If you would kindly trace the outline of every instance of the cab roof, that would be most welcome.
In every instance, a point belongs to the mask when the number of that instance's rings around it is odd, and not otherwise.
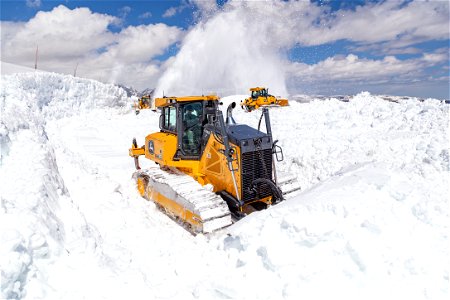
[[[190,96],[174,97],[170,97],[156,98],[155,101],[155,106],[158,107],[163,107],[176,103],[181,102],[185,102],[206,101],[217,101],[221,98],[215,95],[205,95],[207,96],[201,95],[203,96]]]
[[[250,88],[250,91],[258,91],[266,89],[265,87],[256,87],[254,88]]]

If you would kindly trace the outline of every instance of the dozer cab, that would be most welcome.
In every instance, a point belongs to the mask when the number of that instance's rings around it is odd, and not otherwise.
[[[255,110],[261,107],[268,106],[288,106],[288,100],[284,99],[278,98],[268,93],[268,89],[263,87],[257,87],[253,88],[250,88],[251,96],[241,101],[241,107],[248,112]]]
[[[228,108],[226,122],[219,107],[219,97],[211,96],[167,97],[155,99],[155,106],[160,112],[159,131],[146,136],[144,145],[139,148],[135,138],[128,154],[134,158],[137,171],[133,174],[139,193],[145,198],[153,201],[168,215],[180,221],[193,233],[207,233],[227,226],[255,210],[260,210],[283,200],[283,193],[277,182],[274,159],[282,160],[282,149],[273,141],[268,108],[262,109],[266,127],[266,133],[243,124],[236,124],[232,115],[232,110],[236,105],[234,101]],[[144,170],[139,167],[139,155],[151,160],[158,165]]]

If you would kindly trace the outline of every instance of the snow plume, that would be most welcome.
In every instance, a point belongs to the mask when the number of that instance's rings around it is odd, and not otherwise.
[[[256,9],[247,7],[245,3],[240,4],[232,3],[209,18],[205,17],[186,36],[178,54],[169,65],[166,71],[157,84],[155,96],[162,96],[163,92],[167,95],[195,94],[216,92],[220,94],[232,94],[247,93],[250,87],[259,86],[268,86],[273,94],[287,96],[285,80],[285,64],[280,53],[280,48],[275,44],[271,42],[273,38],[268,38],[271,22],[261,17]]]
[[[26,297],[27,292],[39,287],[27,284],[30,278],[36,278],[38,282],[45,282],[45,261],[52,261],[64,251],[66,225],[59,217],[64,214],[64,207],[73,206],[57,165],[55,152],[46,132],[46,121],[70,116],[82,110],[90,110],[97,107],[119,107],[124,105],[125,91],[112,85],[104,85],[92,80],[81,79],[50,73],[36,72],[2,76],[0,95],[2,117],[0,127],[1,160],[0,179],[2,187],[1,202],[2,217],[0,221],[2,244],[0,255],[0,267],[2,271],[2,298],[13,299]],[[34,297],[41,298],[45,296],[35,292]],[[81,226],[88,227],[81,219]]]

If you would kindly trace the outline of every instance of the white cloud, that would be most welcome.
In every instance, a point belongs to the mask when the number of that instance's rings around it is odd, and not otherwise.
[[[334,20],[327,20],[324,25],[332,27],[322,31],[324,39],[332,41],[340,39],[346,39],[357,42],[366,43],[373,43],[389,41],[393,41],[401,43],[405,46],[432,39],[448,39],[449,35],[449,29],[448,25],[449,15],[449,3],[446,1],[414,1],[406,4],[398,1],[386,1],[381,3],[359,7],[354,11],[337,13]]]
[[[170,7],[170,8],[166,10],[162,16],[164,18],[169,18],[174,16],[182,12],[190,6],[190,1],[183,1],[181,5],[174,7]],[[207,2],[209,1],[205,1],[203,2]]]
[[[21,65],[34,66],[36,45],[39,45],[39,53],[38,68],[45,70],[71,74],[78,62],[77,75],[84,77],[113,82],[129,84],[140,89],[139,83],[148,87],[156,84],[155,74],[160,71],[160,63],[152,61],[155,56],[163,54],[166,48],[182,39],[182,30],[176,27],[159,24],[143,25],[135,27],[130,26],[116,33],[110,31],[108,27],[118,24],[119,19],[109,15],[94,13],[87,8],[77,8],[72,10],[61,5],[48,12],[38,12],[35,17],[24,23],[1,22],[1,45],[2,61],[14,63]]]
[[[24,28],[24,22],[18,22],[2,21],[0,24],[1,24],[0,31],[1,45],[3,45],[7,42],[13,39],[18,32]],[[2,47],[2,58],[4,54],[3,50],[4,50]]]
[[[265,30],[261,32],[274,43],[282,47],[290,47],[297,43],[306,46],[321,45],[343,39],[359,43],[363,45],[385,42],[395,42],[397,46],[406,47],[422,41],[437,39],[449,39],[449,1],[414,1],[406,3],[399,1],[385,1],[375,4],[367,4],[363,6],[359,6],[354,10],[342,10],[331,12],[327,6],[317,6],[316,4],[304,1],[295,2],[273,1],[264,2],[258,1],[243,2],[239,1],[233,1],[224,7],[228,10],[241,10],[245,12],[247,18],[253,19],[255,23],[260,23]]]
[[[38,44],[42,58],[62,59],[66,59],[83,55],[113,42],[115,35],[108,30],[108,26],[112,24],[116,21],[115,17],[101,14],[93,13],[87,8],[79,8],[71,10],[61,5],[48,12],[38,12],[34,18],[27,22],[20,24],[20,28],[14,28],[14,35],[7,34],[11,39],[2,40],[2,59],[8,61],[24,59],[25,61],[29,61],[30,49],[34,60],[34,49]],[[2,31],[8,31],[10,27],[5,27],[2,21]]]
[[[141,14],[137,17],[140,19],[146,19],[152,17],[152,13],[150,12],[145,12]]]
[[[449,76],[445,74],[444,68],[432,76],[424,71],[428,68],[448,62],[448,55],[443,55],[435,52],[426,54],[414,59],[400,60],[391,55],[379,60],[361,58],[353,54],[345,56],[334,56],[312,65],[297,63],[291,64],[288,75],[291,94],[300,93],[329,95],[344,94],[352,94],[364,91],[381,94],[410,95],[425,97],[448,98],[448,87]]]
[[[131,7],[127,6],[125,6],[119,9],[119,15],[121,19],[125,19],[131,11],[132,10]]]
[[[166,48],[178,41],[181,37],[181,30],[175,27],[170,27],[164,24],[150,24],[152,25],[130,26],[120,32],[116,37],[116,42],[107,48],[106,51],[97,57],[97,61],[116,61],[125,64],[131,63],[148,62],[154,57],[163,53]]]
[[[162,16],[165,18],[168,18],[174,16],[177,12],[177,8],[175,7],[170,7],[170,8],[166,10]]]
[[[26,0],[26,5],[27,7],[36,8],[41,6],[41,0]]]
[[[409,83],[426,78],[424,69],[448,62],[449,57],[447,53],[443,53],[440,49],[432,53],[426,53],[419,57],[405,60],[400,60],[393,56],[387,56],[380,60],[361,58],[353,54],[345,56],[337,56],[331,57],[312,65],[301,63],[293,63],[290,67],[289,76],[297,85],[305,87],[311,84],[322,87],[343,85],[347,86],[383,84],[402,84]],[[427,79],[431,81],[437,79],[432,77]]]
[[[398,45],[398,43],[392,42],[386,42],[382,43],[379,43],[367,45],[359,46],[349,46],[348,49],[354,52],[370,52],[379,55],[388,55],[409,54],[419,54],[424,51],[420,49],[415,47],[406,47],[402,45]]]
[[[161,23],[159,24],[155,24],[135,27],[131,26],[121,31],[118,37],[119,41],[115,46],[118,52],[120,59],[126,62],[132,57],[132,61],[143,61],[148,60],[154,56],[162,54],[167,47],[181,39],[182,31],[176,27],[171,27]]]

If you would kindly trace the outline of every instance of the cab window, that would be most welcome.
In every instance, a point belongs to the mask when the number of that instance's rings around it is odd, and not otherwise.
[[[164,129],[169,131],[176,132],[176,108],[174,107],[165,107],[164,110],[164,121],[161,129]]]
[[[183,128],[182,149],[186,155],[196,156],[200,154],[201,139],[202,131],[202,102],[197,102],[188,104],[183,107]]]

